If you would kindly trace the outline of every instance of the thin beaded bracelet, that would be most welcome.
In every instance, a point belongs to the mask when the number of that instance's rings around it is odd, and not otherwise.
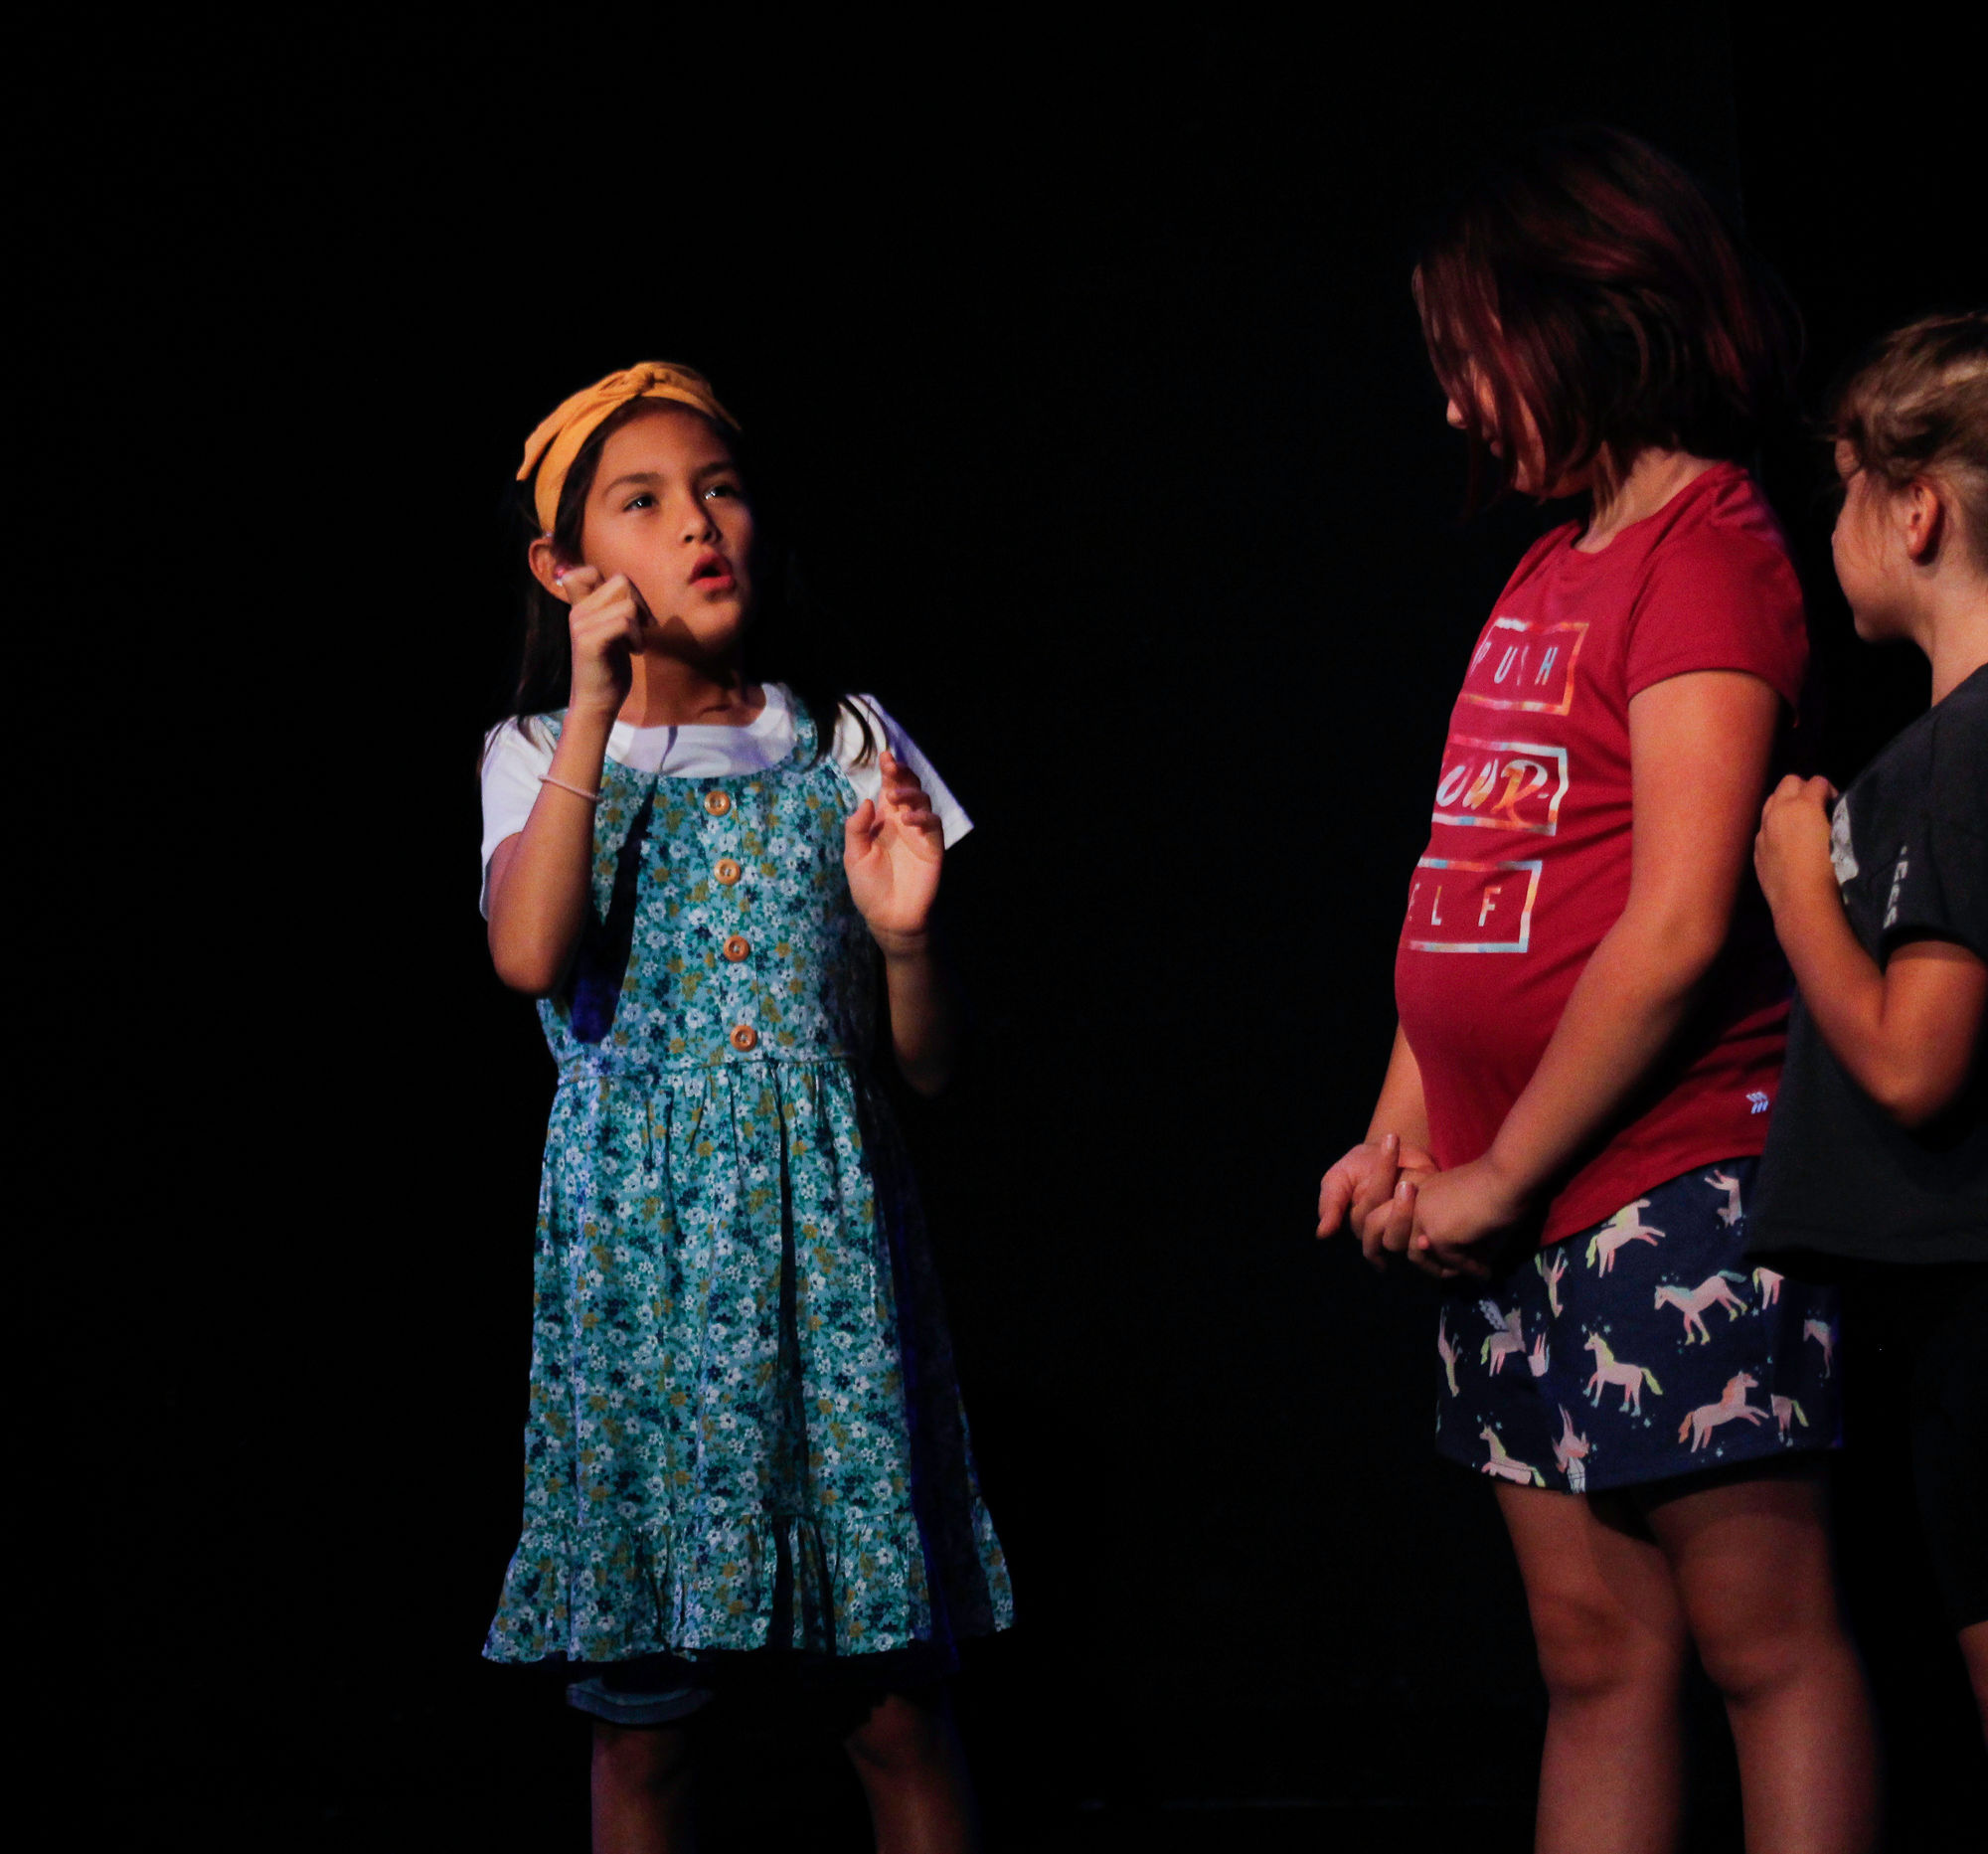
[[[539,783],[554,785],[580,797],[591,804],[598,804],[602,795],[598,790],[590,791],[583,787],[549,774],[543,774],[539,776]]]

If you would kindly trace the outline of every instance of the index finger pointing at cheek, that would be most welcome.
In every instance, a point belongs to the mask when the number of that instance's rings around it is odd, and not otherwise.
[[[571,603],[579,603],[598,589],[602,582],[602,577],[596,569],[582,564],[556,570],[555,579],[560,594]]]

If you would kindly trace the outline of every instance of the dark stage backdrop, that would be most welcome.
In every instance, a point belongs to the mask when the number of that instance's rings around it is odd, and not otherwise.
[[[333,33],[130,40],[68,122],[82,206],[64,274],[109,410],[98,423],[152,514],[95,533],[90,558],[137,610],[133,700],[164,712],[156,820],[125,853],[167,908],[110,1037],[145,1212],[106,1236],[115,1328],[97,1601],[104,1664],[156,1694],[160,1752],[115,1783],[129,1846],[231,1837],[382,1847],[436,1821],[492,1846],[577,1844],[584,1750],[548,1685],[476,1658],[516,1523],[537,1152],[552,1079],[531,1010],[491,978],[476,910],[476,750],[510,677],[518,608],[502,505],[523,433],[572,387],[643,356],[702,365],[759,443],[853,667],[923,743],[980,826],[947,869],[951,934],[978,1012],[976,1062],[944,1101],[911,1111],[989,1500],[1014,1564],[1022,1623],[969,1660],[961,1700],[996,1826],[1027,1847],[1083,1809],[1283,1800],[1523,1814],[1541,1704],[1517,1585],[1486,1488],[1429,1456],[1431,1299],[1310,1239],[1318,1173],[1362,1128],[1390,1039],[1392,947],[1462,652],[1540,515],[1522,506],[1461,523],[1462,456],[1423,359],[1407,286],[1416,233],[1483,146],[1549,121],[1603,118],[1649,135],[1743,207],[1811,317],[1810,395],[1857,340],[1964,284],[1955,225],[1893,197],[1880,154],[1937,132],[1869,74],[1876,48],[1799,49],[1696,0],[1649,24],[1534,8],[1496,27],[1366,23],[1357,42],[1197,23],[1154,43],[1015,20],[792,38],[770,17],[636,16],[611,38],[543,40],[401,26],[356,47]],[[1835,697],[1823,758],[1845,775],[1924,698],[1909,665],[1873,674],[1826,592],[1814,610]],[[853,1790],[776,1719],[713,1754],[762,1811],[826,1782],[825,1816],[848,1825]],[[1814,459],[1792,438],[1771,455],[1772,483],[1826,589]]]

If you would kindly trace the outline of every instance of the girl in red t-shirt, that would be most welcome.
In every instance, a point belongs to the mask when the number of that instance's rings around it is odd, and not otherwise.
[[[1787,991],[1747,859],[1781,729],[1794,717],[1806,659],[1800,595],[1777,527],[1736,457],[1786,375],[1787,342],[1774,299],[1691,179],[1644,144],[1605,130],[1544,137],[1451,210],[1415,271],[1415,293],[1434,368],[1472,449],[1474,491],[1488,472],[1537,499],[1582,497],[1581,515],[1529,550],[1476,642],[1450,724],[1426,851],[1413,873],[1396,972],[1401,1027],[1369,1133],[1322,1181],[1319,1234],[1350,1227],[1371,1262],[1402,1256],[1450,1284],[1439,1324],[1438,1448],[1491,1477],[1520,1563],[1550,1702],[1537,1826],[1541,1850],[1670,1847],[1682,1817],[1681,1681],[1692,1647],[1725,1696],[1740,1765],[1749,1849],[1853,1850],[1871,1844],[1877,1804],[1872,1725],[1861,1669],[1838,1616],[1821,1464],[1835,1433],[1834,1303],[1829,1294],[1745,1263],[1745,1204],[1781,1063]]]

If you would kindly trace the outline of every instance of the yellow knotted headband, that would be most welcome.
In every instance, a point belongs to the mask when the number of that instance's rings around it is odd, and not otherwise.
[[[737,421],[722,407],[705,378],[690,368],[669,363],[643,362],[608,376],[569,398],[536,427],[527,441],[517,478],[521,483],[537,472],[533,503],[543,532],[552,533],[568,471],[587,439],[610,415],[634,400],[644,398],[672,401],[687,405],[716,421],[738,430]]]

